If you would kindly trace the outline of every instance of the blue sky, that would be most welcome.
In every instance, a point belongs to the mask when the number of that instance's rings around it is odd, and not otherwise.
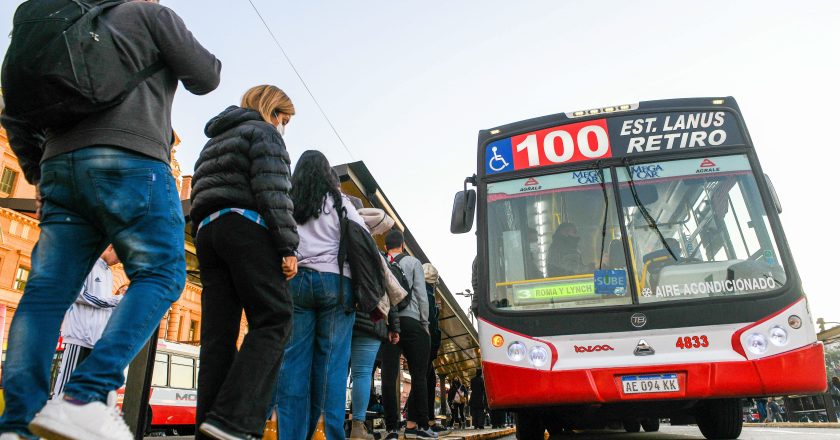
[[[188,174],[205,140],[202,129],[208,119],[237,100],[248,87],[262,83],[274,83],[289,92],[299,112],[287,129],[286,140],[294,161],[306,148],[322,149],[334,164],[363,159],[454,292],[469,287],[469,271],[475,247],[474,235],[453,236],[447,232],[453,193],[460,188],[464,177],[475,172],[477,130],[540,115],[650,99],[731,95],[738,99],[766,173],[772,177],[785,209],[782,218],[815,317],[840,322],[840,302],[834,258],[840,239],[828,215],[837,215],[834,172],[839,158],[837,138],[830,134],[840,102],[838,43],[840,39],[840,1],[767,1],[483,1],[434,2],[406,1],[316,1],[298,2],[253,0],[349,146],[352,158],[339,143],[260,22],[247,0],[162,0],[181,15],[202,43],[223,61],[222,86],[209,96],[195,97],[180,90],[172,117],[183,142],[177,154],[182,167]],[[15,0],[0,3],[0,35],[9,35]]]

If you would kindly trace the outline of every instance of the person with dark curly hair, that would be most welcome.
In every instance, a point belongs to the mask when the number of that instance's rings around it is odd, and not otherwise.
[[[243,97],[240,106],[231,106],[207,123],[205,133],[211,138],[200,153],[193,180],[191,216],[203,288],[201,302],[202,322],[201,331],[200,372],[198,377],[196,417],[197,439],[245,439],[262,436],[265,424],[265,412],[270,403],[285,344],[291,331],[292,307],[287,281],[296,275],[297,261],[294,253],[299,243],[290,194],[290,159],[282,137],[283,129],[295,112],[289,96],[276,86],[263,85],[250,88]],[[238,351],[237,343],[243,309],[248,322],[248,331]]]
[[[276,396],[279,438],[286,440],[304,440],[312,437],[320,416],[324,416],[326,439],[345,439],[344,425],[346,392],[346,383],[355,315],[353,311],[354,299],[349,265],[345,264],[342,277],[339,270],[338,257],[341,236],[340,222],[343,215],[367,229],[363,220],[349,199],[339,192],[339,183],[326,157],[319,151],[309,150],[302,154],[292,176],[291,198],[294,203],[294,216],[300,238],[297,254],[299,265],[298,275],[289,283],[294,305],[294,314],[292,334],[285,351],[277,386]]]

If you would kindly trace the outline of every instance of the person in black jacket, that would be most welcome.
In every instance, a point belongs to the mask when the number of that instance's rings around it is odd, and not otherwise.
[[[243,97],[241,106],[231,106],[207,123],[205,132],[210,139],[200,154],[193,179],[191,215],[203,287],[200,363],[196,415],[197,437],[222,439],[262,437],[266,410],[269,406],[287,340],[290,334],[293,306],[286,282],[297,273],[297,260],[294,253],[299,242],[290,195],[290,159],[280,132],[295,112],[291,101],[281,89],[270,85],[253,87]],[[236,347],[243,308],[248,322],[248,332],[238,352]]]
[[[451,383],[449,393],[448,391],[447,400],[451,408],[452,420],[452,427],[456,423],[458,423],[459,428],[465,428],[466,423],[465,412],[465,407],[469,393],[465,386],[461,382],[459,378],[454,378]]]
[[[427,397],[429,409],[429,428],[440,436],[448,435],[451,431],[442,426],[438,425],[434,413],[436,394],[435,390],[437,382],[436,372],[433,363],[437,357],[441,342],[441,331],[439,327],[439,305],[435,297],[436,286],[439,280],[439,274],[435,266],[430,263],[424,263],[423,268],[426,284],[426,290],[428,299],[429,313],[429,319],[430,350],[429,363],[427,369]]]
[[[374,436],[368,432],[365,424],[371,393],[371,387],[377,354],[382,343],[395,344],[399,343],[399,315],[396,307],[391,307],[388,312],[387,320],[372,321],[369,313],[356,311],[351,344],[351,367],[352,389],[351,393],[352,411],[352,422],[350,440],[373,440]],[[372,208],[367,208],[367,216],[361,216],[372,233],[376,224],[372,224],[373,220],[378,220],[379,216],[373,213],[386,216],[383,211]],[[364,209],[359,199],[348,197],[358,210]]]
[[[482,369],[478,368],[475,375],[471,380],[470,384],[471,394],[469,402],[473,425],[476,429],[481,429],[484,427],[485,415],[485,411],[487,407],[484,380],[482,374]]]

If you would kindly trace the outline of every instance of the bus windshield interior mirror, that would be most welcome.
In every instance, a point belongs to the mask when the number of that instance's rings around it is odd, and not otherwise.
[[[468,233],[472,228],[475,216],[476,200],[476,191],[472,189],[456,192],[452,213],[450,229],[451,233],[456,234]]]
[[[769,175],[765,174],[765,179],[777,213],[782,214],[782,206],[780,200],[772,182]]]

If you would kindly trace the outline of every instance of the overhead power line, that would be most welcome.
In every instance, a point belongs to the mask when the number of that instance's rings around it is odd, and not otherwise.
[[[286,52],[257,7],[252,0],[248,0],[248,1],[254,10],[273,40],[311,98],[341,144],[353,161],[355,158],[349,148],[343,140],[338,131],[322,107]]]

